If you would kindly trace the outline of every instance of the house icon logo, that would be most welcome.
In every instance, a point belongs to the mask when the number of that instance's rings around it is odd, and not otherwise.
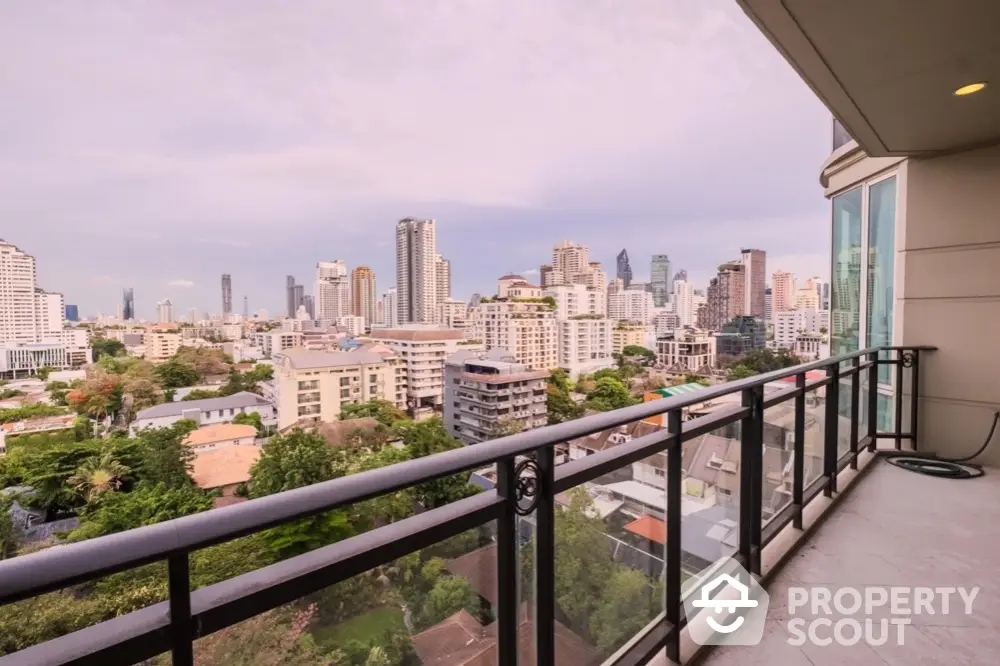
[[[683,595],[689,633],[693,641],[701,645],[757,645],[762,638],[769,598],[768,594],[746,570],[731,558],[723,558],[687,581]]]

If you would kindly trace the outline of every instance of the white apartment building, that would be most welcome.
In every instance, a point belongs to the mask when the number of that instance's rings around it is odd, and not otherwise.
[[[436,319],[437,323],[448,328],[460,330],[465,330],[469,325],[467,304],[463,301],[451,298],[447,298],[437,303],[437,312]]]
[[[398,328],[387,329],[377,328],[372,330],[370,336],[373,342],[389,349],[406,364],[407,407],[414,416],[434,410],[439,412],[443,403],[444,389],[444,361],[450,355],[463,348],[468,348],[464,332],[432,325],[409,324]]]
[[[444,423],[449,433],[470,445],[494,438],[499,430],[515,421],[523,431],[547,425],[547,379],[550,373],[546,370],[531,370],[522,364],[513,361],[509,351],[501,349],[494,349],[486,352],[459,351],[445,359],[445,388]]]
[[[670,370],[677,372],[696,372],[714,368],[716,360],[716,349],[715,338],[702,332],[687,330],[678,330],[657,339],[656,346],[657,362]]]
[[[440,255],[436,255],[435,262],[436,302],[439,303],[451,298],[451,268],[450,261],[444,258]]]
[[[289,349],[274,355],[274,396],[277,415],[277,428],[281,430],[301,422],[333,422],[339,419],[342,406],[346,404],[359,404],[376,398],[395,402],[396,388],[395,366],[383,355],[369,351],[331,352]]]
[[[606,315],[607,294],[606,289],[600,289],[580,284],[565,284],[547,287],[542,290],[542,295],[554,298],[556,302],[556,316],[560,319],[566,319],[580,315]]]
[[[806,280],[796,292],[796,297],[795,308],[801,310],[806,309],[819,310],[821,301],[819,292],[816,282],[811,278]]]
[[[265,358],[269,358],[276,354],[289,349],[303,346],[303,333],[300,331],[280,331],[259,332],[255,335],[263,354]]]
[[[595,315],[580,315],[575,318],[558,319],[558,366],[567,372],[574,381],[581,374],[589,374],[602,369],[614,367],[612,352],[612,331],[614,324],[609,319]]]
[[[36,317],[36,263],[34,257],[22,251],[17,247],[0,239],[0,342],[35,343],[39,341]]]
[[[671,295],[671,302],[674,312],[677,316],[681,327],[690,327],[695,325],[696,312],[695,305],[694,287],[693,283],[683,280],[676,280],[673,284],[673,289]]]
[[[650,327],[640,322],[619,321],[615,323],[612,332],[612,354],[622,354],[625,347],[632,346],[647,346],[647,335],[650,331]]]
[[[412,218],[406,218],[397,222],[396,233],[396,277],[398,324],[403,325],[412,323],[423,324],[430,324],[434,321],[438,293],[437,282],[438,269],[437,262],[439,256],[436,251],[436,224],[434,220],[420,220]]]
[[[821,334],[830,330],[830,312],[813,309],[800,309],[782,312],[775,312],[773,317],[774,335],[774,341],[777,348],[790,350],[794,348],[796,339],[801,333]]]
[[[590,267],[589,248],[583,245],[578,245],[570,241],[563,241],[555,246],[553,250],[552,261],[553,280],[556,275],[562,278],[561,282],[576,282],[575,276],[587,273]]]
[[[47,292],[36,288],[36,328],[38,333],[39,341],[48,341],[59,338],[64,327],[65,319],[65,308],[63,295],[59,293]]]
[[[315,312],[316,319],[326,325],[332,325],[338,318],[350,315],[352,310],[350,284],[345,263],[341,260],[317,262],[314,290]]]
[[[558,366],[557,326],[555,312],[548,304],[514,301],[494,300],[482,302],[474,311],[473,337],[484,342],[486,349],[500,348],[508,350],[516,360],[533,370],[549,370]]]
[[[355,315],[342,316],[337,318],[335,323],[337,327],[342,329],[351,335],[356,337],[364,334],[366,323],[364,317]]]
[[[147,332],[144,337],[145,358],[149,360],[164,360],[176,354],[179,349],[182,345],[183,338],[179,333]]]
[[[793,273],[779,270],[772,273],[772,314],[791,310],[796,307],[796,278]]]
[[[398,291],[394,288],[389,288],[380,298],[379,309],[381,316],[378,321],[378,325],[385,328],[394,328],[399,326],[399,320]]]
[[[791,350],[794,355],[806,360],[819,360],[823,353],[825,339],[824,335],[817,333],[798,333]]]
[[[660,336],[682,327],[679,316],[674,312],[667,308],[656,308],[660,311],[654,315],[653,322],[653,327],[655,335]]]
[[[651,322],[654,310],[653,296],[649,291],[626,289],[626,290],[608,294],[608,317],[615,321],[637,321],[646,324]]]
[[[156,303],[156,307],[157,323],[164,324],[173,322],[173,307],[170,298]]]

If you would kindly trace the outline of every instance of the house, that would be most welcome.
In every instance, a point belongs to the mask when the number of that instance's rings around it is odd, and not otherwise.
[[[220,489],[223,496],[233,495],[238,485],[247,482],[250,477],[250,470],[261,455],[261,448],[254,446],[227,446],[198,452],[192,463],[191,475],[196,485],[205,490]]]
[[[257,433],[255,426],[243,424],[221,423],[201,427],[189,433],[182,443],[197,451],[203,451],[235,445],[255,446]]]
[[[229,396],[199,400],[164,403],[139,411],[131,427],[133,434],[147,427],[170,427],[180,420],[189,419],[196,421],[200,425],[206,425],[231,422],[238,413],[259,413],[263,424],[270,425],[274,423],[275,411],[272,404],[257,394],[246,392],[241,392]]]

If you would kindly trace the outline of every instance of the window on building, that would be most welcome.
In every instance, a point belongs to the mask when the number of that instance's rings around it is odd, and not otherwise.
[[[340,380],[340,386],[344,387],[345,386],[349,386],[350,381],[350,377],[341,377]]]
[[[350,396],[350,390],[348,389],[341,389],[341,399],[348,399]]]
[[[867,330],[868,346],[883,346],[892,344],[892,332],[894,289],[895,224],[896,220],[896,176],[874,183],[869,187],[868,208],[868,249],[866,254],[869,261],[867,269]],[[889,383],[891,368],[885,365],[879,368],[879,383]]]

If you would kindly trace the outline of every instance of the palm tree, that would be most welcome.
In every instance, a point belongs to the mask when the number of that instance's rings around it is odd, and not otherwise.
[[[68,479],[69,483],[85,496],[88,502],[92,502],[106,492],[118,489],[121,485],[121,479],[130,473],[129,467],[116,461],[111,452],[106,452],[99,457],[90,458],[80,465],[74,475]]]

